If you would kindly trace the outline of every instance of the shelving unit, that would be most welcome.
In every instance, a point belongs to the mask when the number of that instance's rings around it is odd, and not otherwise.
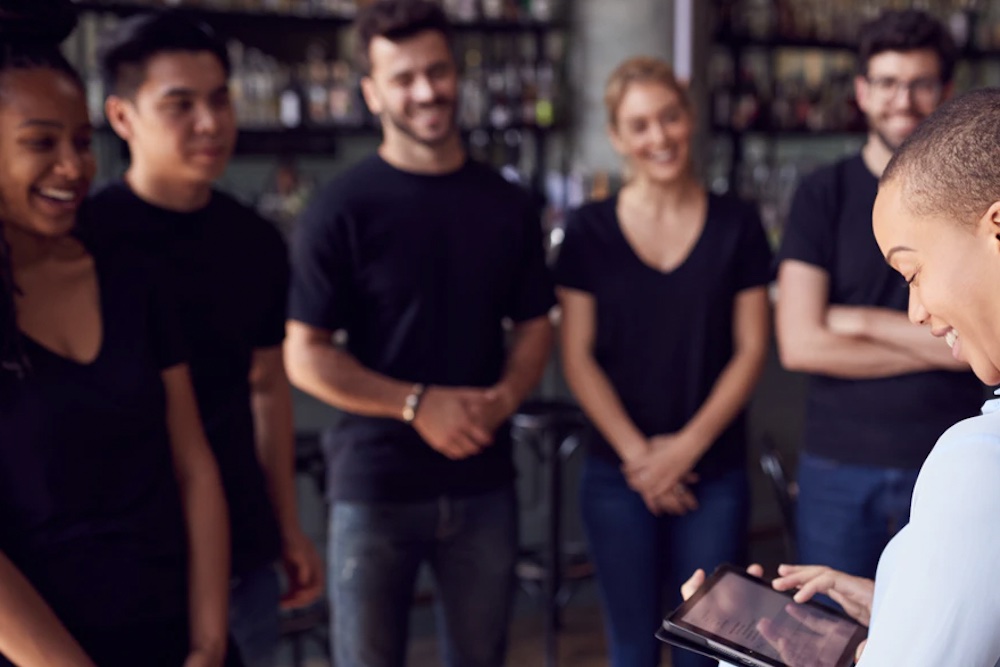
[[[352,17],[321,13],[317,14],[269,11],[265,9],[257,11],[237,9],[223,9],[181,4],[171,8],[205,21],[217,28],[254,26],[275,30],[275,21],[280,22],[282,29],[297,25],[310,30],[346,28],[354,21]],[[455,32],[521,33],[526,31],[544,33],[554,30],[563,30],[567,27],[564,21],[539,21],[531,19],[518,20],[480,20],[465,22],[452,22]],[[82,11],[113,13],[123,17],[165,7],[131,2],[102,2],[98,0],[74,0],[74,4]]]
[[[268,105],[266,113],[256,114],[256,122],[242,123],[237,153],[244,155],[333,155],[341,141],[359,137],[371,139],[378,136],[377,124],[365,109],[358,89],[358,75],[349,67],[352,17],[329,14],[307,14],[180,5],[173,9],[206,24],[230,44],[234,59],[235,104],[244,112],[256,102]],[[562,54],[551,46],[569,27],[562,21],[484,20],[453,23],[459,66],[476,68],[474,83],[464,82],[463,94],[475,94],[484,106],[479,123],[464,122],[463,133],[476,156],[503,164],[528,165],[519,171],[540,195],[543,186],[550,138],[563,129],[562,88]],[[103,95],[96,72],[95,44],[102,29],[117,19],[157,9],[149,3],[86,0],[75,2],[83,18],[82,33],[70,48],[88,86],[92,117],[99,119]],[[308,117],[318,93],[320,107],[333,105],[333,95],[352,108],[350,122],[342,123],[332,117],[321,120]],[[288,91],[297,96],[302,121],[296,126],[279,122],[278,97]],[[514,96],[531,94],[538,97],[538,122],[529,122],[524,109],[530,109],[530,100]],[[531,55],[513,70],[499,56],[518,58],[526,51]],[[542,109],[542,76],[552,79]],[[496,105],[507,105],[509,113],[491,114]],[[314,76],[313,68],[318,61],[320,74]],[[310,87],[331,86],[318,91]],[[268,79],[261,83],[262,70]],[[250,100],[251,89],[258,97]],[[101,133],[112,133],[106,126]]]
[[[713,163],[709,170],[715,191],[731,191],[758,201],[773,242],[777,242],[793,191],[804,171],[860,148],[866,133],[863,117],[853,101],[853,81],[856,70],[856,41],[843,36],[856,34],[856,27],[887,6],[902,7],[901,3],[875,0],[716,0],[716,29],[712,36],[713,58],[710,75]],[[927,3],[954,32],[961,51],[955,90],[963,90],[1000,80],[1000,16],[985,16],[969,9],[967,0]],[[788,29],[796,24],[795,12],[806,12],[812,28],[800,34]],[[837,6],[819,19],[819,4]],[[840,33],[827,23],[833,16],[841,20]],[[842,16],[854,7],[856,15],[847,21]],[[790,161],[786,154],[797,151]]]

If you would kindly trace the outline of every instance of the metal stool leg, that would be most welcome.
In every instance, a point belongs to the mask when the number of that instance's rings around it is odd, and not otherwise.
[[[545,450],[548,458],[549,478],[548,558],[545,596],[546,608],[546,667],[558,667],[558,635],[560,628],[560,616],[559,595],[561,587],[561,518],[562,483],[561,474],[560,439],[556,433],[546,433]]]

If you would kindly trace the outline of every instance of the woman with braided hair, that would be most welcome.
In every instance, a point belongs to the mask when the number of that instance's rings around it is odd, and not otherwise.
[[[226,514],[217,470],[201,428],[181,344],[156,281],[128,256],[76,234],[78,218],[94,214],[83,203],[95,171],[84,91],[78,76],[56,48],[76,23],[68,2],[0,0],[0,665],[94,667],[219,667],[225,661],[228,542]]]

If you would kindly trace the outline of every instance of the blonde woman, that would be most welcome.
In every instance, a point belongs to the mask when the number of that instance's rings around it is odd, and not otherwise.
[[[555,271],[563,314],[561,337],[563,358],[568,384],[594,426],[580,491],[583,519],[602,594],[613,667],[654,667],[660,663],[660,647],[653,634],[684,577],[695,568],[743,560],[748,509],[744,408],[761,372],[768,346],[769,311],[765,288],[769,275],[770,253],[756,210],[742,201],[709,195],[694,173],[691,142],[696,120],[690,100],[667,63],[638,57],[621,64],[610,77],[605,94],[609,136],[632,178],[615,197],[586,205],[571,216]],[[674,667],[712,664],[687,652],[674,655]]]

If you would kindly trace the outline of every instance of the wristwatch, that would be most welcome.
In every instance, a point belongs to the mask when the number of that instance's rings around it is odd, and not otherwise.
[[[405,423],[410,424],[414,421],[424,393],[426,389],[425,384],[417,383],[413,385],[409,394],[406,398],[402,412],[402,418]]]

